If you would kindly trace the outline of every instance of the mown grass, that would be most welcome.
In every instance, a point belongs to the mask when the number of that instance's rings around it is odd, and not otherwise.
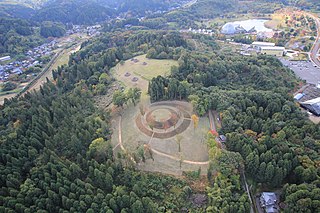
[[[146,55],[141,55],[134,58],[139,61],[135,62],[131,61],[131,59],[127,60],[123,65],[118,64],[115,68],[112,69],[113,76],[118,80],[124,84],[126,88],[139,87],[142,91],[144,95],[147,91],[149,82],[153,77],[157,77],[158,75],[165,76],[170,75],[172,66],[178,66],[178,62],[173,60],[162,60],[150,59],[146,58]],[[134,82],[131,80],[135,77],[139,78],[138,81]],[[127,78],[125,75],[127,72],[131,74]]]

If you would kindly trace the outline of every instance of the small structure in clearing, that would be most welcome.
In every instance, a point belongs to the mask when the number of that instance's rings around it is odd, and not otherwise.
[[[126,72],[124,76],[127,77],[131,76],[131,73],[127,72]]]
[[[130,60],[133,62],[136,63],[140,62],[139,61],[139,60],[135,58],[134,58]]]
[[[272,192],[263,192],[261,195],[260,200],[260,204],[262,208],[264,208],[267,213],[275,213],[279,212],[278,203],[277,204],[278,200],[276,194]]]
[[[136,82],[140,79],[137,77],[133,77],[132,80],[132,82]]]

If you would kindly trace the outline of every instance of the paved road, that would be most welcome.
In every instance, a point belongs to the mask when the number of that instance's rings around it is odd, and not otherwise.
[[[318,17],[312,14],[308,13],[306,14],[311,17],[315,20],[317,27],[317,37],[315,42],[311,49],[309,56],[313,63],[319,67],[320,67],[320,62],[319,58],[317,54],[319,53],[320,45],[320,21]]]
[[[283,65],[293,70],[295,74],[303,80],[305,80],[307,83],[316,85],[319,81],[320,83],[320,71],[319,67],[315,67],[313,63],[309,61],[290,61],[283,58],[278,59],[281,61]]]

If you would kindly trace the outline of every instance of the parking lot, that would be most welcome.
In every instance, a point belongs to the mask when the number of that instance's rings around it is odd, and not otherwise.
[[[283,65],[288,67],[292,69],[297,76],[304,80],[306,80],[306,82],[312,84],[318,84],[316,83],[320,82],[320,69],[319,67],[315,67],[313,63],[309,61],[290,61],[283,58],[278,59],[283,63]]]

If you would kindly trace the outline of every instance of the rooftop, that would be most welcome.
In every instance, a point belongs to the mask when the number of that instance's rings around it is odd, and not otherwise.
[[[261,46],[261,48],[260,46],[261,50],[280,50],[284,51],[286,49],[284,47],[274,46]]]
[[[270,46],[275,46],[275,43],[267,42],[253,42],[252,45],[257,46],[267,46],[272,47]]]
[[[300,105],[310,111],[314,114],[318,116],[320,116],[320,97],[317,98],[303,102],[300,103]]]
[[[263,192],[261,195],[260,200],[261,206],[266,209],[264,210],[268,213],[273,213],[278,212],[277,199],[277,197],[275,193],[273,192]]]

